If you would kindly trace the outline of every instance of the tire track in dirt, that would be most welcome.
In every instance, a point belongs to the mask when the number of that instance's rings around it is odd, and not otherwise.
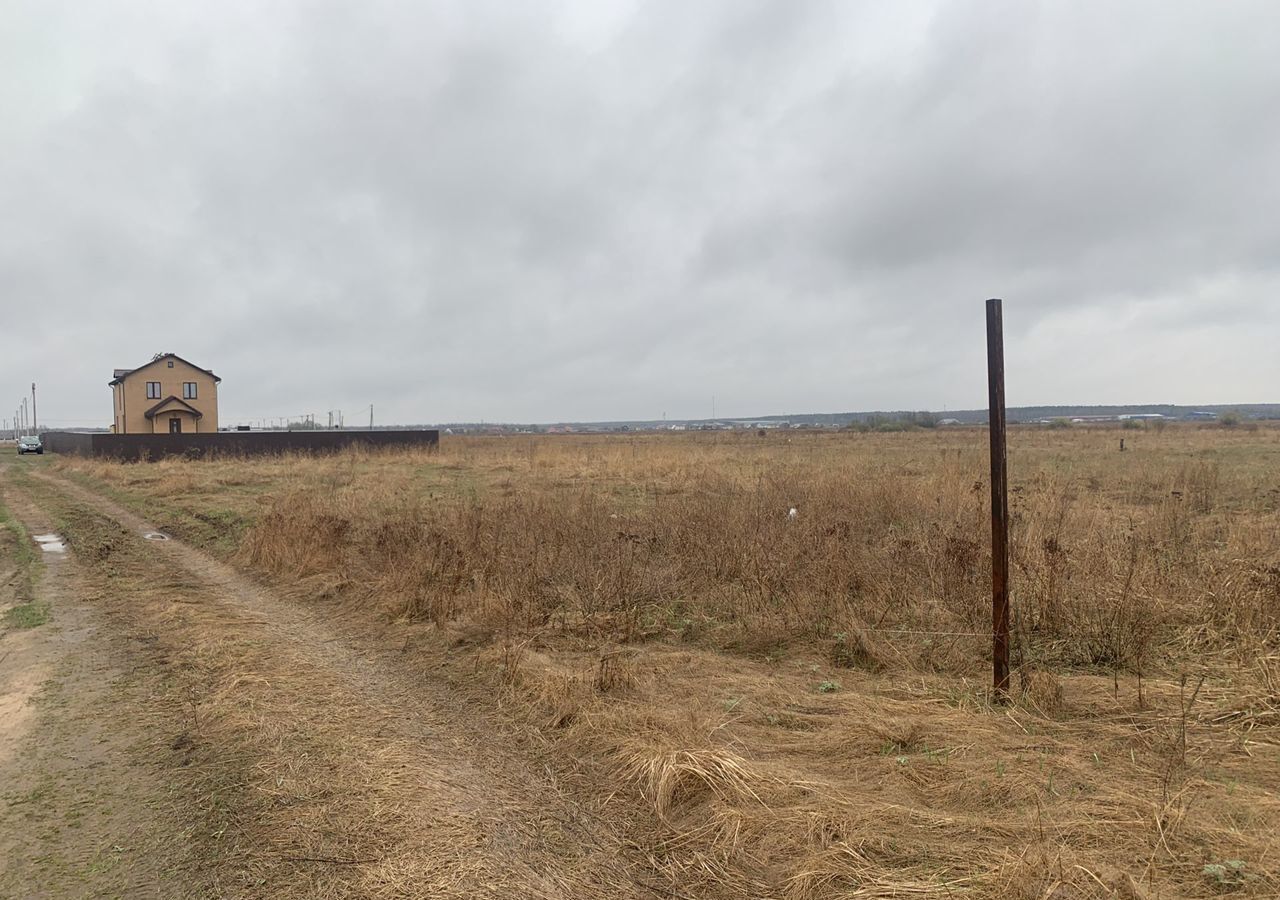
[[[155,581],[170,587],[170,604],[200,618],[196,650],[213,668],[235,658],[237,671],[219,678],[206,705],[225,719],[234,710],[261,717],[248,727],[262,735],[279,725],[272,750],[253,767],[271,777],[251,785],[256,792],[273,793],[285,814],[272,807],[261,851],[304,871],[294,878],[265,863],[253,868],[278,896],[292,889],[314,896],[595,898],[672,896],[646,858],[614,823],[587,809],[562,790],[549,772],[538,771],[504,731],[493,727],[438,680],[414,678],[397,653],[384,647],[356,646],[358,635],[253,582],[235,569],[178,540],[145,541],[141,534],[156,530],[140,516],[83,487],[44,472],[35,476],[61,495],[100,514],[136,535]],[[316,777],[317,759],[329,770],[328,784]],[[304,796],[289,793],[291,783],[305,784]],[[242,896],[260,896],[241,886]]]
[[[172,876],[188,862],[189,850],[167,813],[170,798],[164,779],[134,745],[143,736],[136,707],[146,700],[141,678],[130,672],[126,660],[138,661],[137,648],[105,627],[101,616],[85,598],[88,592],[80,562],[70,553],[48,553],[34,586],[35,601],[48,611],[49,619],[35,627],[4,632],[0,649],[0,896],[53,898],[86,897],[179,898],[192,896],[181,878]],[[31,535],[53,530],[49,517],[18,490],[3,489],[4,504]]]

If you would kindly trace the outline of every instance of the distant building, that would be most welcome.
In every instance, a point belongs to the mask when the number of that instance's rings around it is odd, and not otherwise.
[[[209,370],[200,368],[172,353],[158,354],[151,362],[135,369],[115,369],[109,385],[113,392],[114,421],[112,431],[121,434],[199,433],[216,432],[218,427],[217,388],[221,379]]]

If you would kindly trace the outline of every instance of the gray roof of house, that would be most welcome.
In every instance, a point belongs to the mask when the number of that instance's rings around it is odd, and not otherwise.
[[[164,359],[172,358],[183,362],[211,376],[216,382],[220,382],[221,378],[217,376],[211,370],[202,368],[179,356],[177,354],[167,353],[158,356],[143,366],[132,369],[117,368],[113,370],[113,377],[109,384],[110,385],[116,384],[127,375],[151,365]]]

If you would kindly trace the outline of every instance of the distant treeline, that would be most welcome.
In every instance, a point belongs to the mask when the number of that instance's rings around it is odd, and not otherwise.
[[[749,427],[754,423],[847,427],[889,430],[911,427],[934,427],[942,423],[981,424],[986,422],[989,413],[984,409],[931,411],[896,410],[832,413],[804,413],[716,419],[626,420],[591,422],[565,422],[552,424],[482,423],[441,423],[428,426],[396,426],[413,428],[428,427],[468,432],[492,430],[497,431],[525,430],[535,432],[564,427],[591,430],[643,430],[668,428],[673,425],[684,425],[695,429],[702,426]],[[1127,405],[1071,405],[1008,407],[1007,418],[1010,423],[1046,421],[1062,419],[1127,416],[1159,414],[1171,419],[1193,418],[1193,413],[1232,414],[1243,419],[1280,419],[1280,403],[1267,404],[1218,404],[1198,406],[1167,404]]]
[[[1009,422],[1032,422],[1042,420],[1157,414],[1173,419],[1191,418],[1194,413],[1205,412],[1220,415],[1232,413],[1247,419],[1280,419],[1280,404],[1225,404],[1194,406],[1166,404],[1147,405],[1043,406],[1009,407],[1006,414]],[[772,420],[835,426],[858,424],[876,425],[895,422],[929,427],[929,419],[935,424],[948,418],[967,425],[985,423],[989,412],[985,409],[922,412],[916,411],[887,411],[820,414],[801,414],[759,417],[762,422]]]

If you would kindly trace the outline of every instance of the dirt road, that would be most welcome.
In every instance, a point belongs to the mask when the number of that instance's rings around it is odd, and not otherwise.
[[[627,816],[584,805],[519,733],[433,677],[430,654],[394,650],[326,608],[287,601],[215,559],[176,540],[149,540],[150,523],[44,468],[0,465],[4,503],[29,534],[59,530],[69,551],[45,562],[34,588],[50,619],[39,627],[5,632],[0,649],[0,897],[531,897],[564,898],[673,896],[628,834]]]
[[[138,743],[152,719],[147,710],[144,682],[133,667],[143,647],[127,634],[101,641],[103,629],[86,592],[83,570],[73,554],[44,553],[29,604],[39,613],[16,626],[11,615],[0,639],[0,896],[8,898],[78,896],[131,897],[180,897],[188,894],[180,874],[190,851],[177,833],[164,826],[168,788]],[[50,516],[6,485],[3,501],[32,535],[52,531]]]

